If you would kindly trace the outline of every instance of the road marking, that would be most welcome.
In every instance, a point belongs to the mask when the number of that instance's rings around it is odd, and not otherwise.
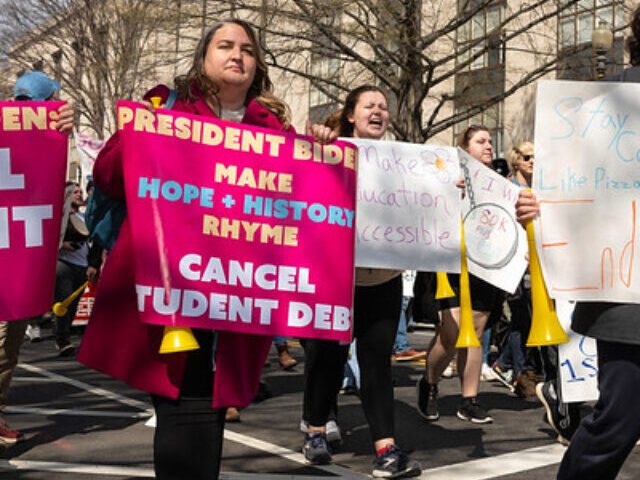
[[[424,470],[419,478],[431,480],[484,480],[526,471],[559,463],[567,448],[557,443],[552,444],[485,458]]]
[[[151,416],[152,412],[120,412],[100,410],[61,409],[30,407],[6,406],[4,411],[8,413],[26,414],[47,415],[83,416],[90,417],[101,417],[124,418],[146,418]]]
[[[25,377],[21,376],[13,376],[11,380],[12,382],[21,381],[33,383],[59,383],[58,380],[53,379],[51,378],[41,377],[29,376]]]
[[[12,460],[0,460],[0,470],[28,470],[67,473],[98,475],[104,475],[134,477],[155,478],[155,474],[153,468],[139,467],[129,467],[113,465],[95,465],[59,462],[33,461],[30,460],[10,459]]]
[[[13,460],[0,460],[0,471],[12,471],[21,470],[40,471],[56,473],[81,474],[88,474],[94,476],[104,475],[105,476],[115,476],[145,478],[155,478],[155,473],[152,467],[136,467],[112,465],[103,465],[56,462],[37,461],[12,459]],[[251,473],[223,472],[219,475],[221,480],[327,480],[328,476],[279,474]]]
[[[270,454],[304,465],[308,465],[302,453],[299,453],[278,445],[267,442],[226,429],[224,430],[224,438],[231,441],[242,444],[251,448],[263,451]],[[322,466],[316,465],[312,467],[338,476],[344,479],[362,479],[369,478],[369,476],[334,464]]]
[[[130,398],[102,388],[93,386],[89,384],[64,376],[30,364],[20,363],[17,366],[32,373],[37,373],[45,377],[59,382],[68,384],[91,393],[117,402],[129,406],[143,410],[148,410],[152,407],[149,403]]]

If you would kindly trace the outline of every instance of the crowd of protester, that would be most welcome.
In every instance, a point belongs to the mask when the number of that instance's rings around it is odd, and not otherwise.
[[[455,366],[460,382],[461,397],[456,414],[460,420],[480,424],[498,421],[478,399],[479,382],[485,377],[506,386],[505,394],[540,398],[547,420],[563,443],[571,443],[557,478],[614,478],[640,434],[640,413],[634,398],[635,375],[640,375],[637,328],[631,329],[628,319],[638,314],[638,306],[616,304],[577,305],[573,329],[598,339],[601,396],[592,413],[580,423],[577,405],[563,403],[558,383],[556,347],[525,347],[532,312],[529,276],[527,272],[512,296],[472,275],[470,285],[475,335],[490,339],[489,348],[455,348],[460,326],[460,276],[448,274],[455,296],[435,300],[436,281],[434,272],[404,272],[413,280],[403,287],[402,270],[356,269],[356,270],[352,345],[320,339],[299,339],[304,351],[304,393],[301,413],[302,451],[309,464],[330,464],[333,450],[340,447],[339,392],[354,392],[359,396],[368,423],[373,451],[373,477],[400,478],[418,476],[422,467],[396,444],[392,362],[425,360],[425,367],[416,384],[416,412],[428,422],[439,421],[438,384]],[[79,360],[151,393],[157,420],[154,442],[154,461],[157,479],[218,478],[225,422],[239,420],[239,409],[246,407],[260,390],[267,397],[269,392],[259,378],[272,342],[271,338],[193,328],[200,349],[167,360],[173,373],[182,372],[175,389],[157,359],[148,353],[156,347],[160,327],[136,322],[131,267],[133,255],[127,217],[123,215],[123,228],[111,233],[116,244],[87,239],[61,239],[56,276],[56,302],[65,299],[88,279],[99,282],[97,299],[112,306],[92,318],[83,339]],[[275,95],[258,37],[248,23],[235,19],[218,22],[206,30],[196,49],[190,70],[175,80],[175,90],[159,84],[143,97],[152,112],[151,97],[160,97],[163,107],[293,133],[288,106]],[[391,119],[388,94],[378,86],[362,85],[348,92],[342,109],[318,125],[306,125],[306,133],[322,144],[334,141],[338,136],[379,140],[386,135]],[[535,159],[533,143],[523,138],[507,152],[508,169],[496,159],[490,129],[472,124],[461,133],[457,144],[487,167],[497,170],[522,189],[530,187]],[[23,434],[10,428],[1,416],[23,337],[39,341],[42,319],[27,319],[0,323],[0,441],[10,445],[21,440]],[[97,194],[122,202],[124,197],[121,140],[116,132],[99,155],[93,173]],[[16,82],[15,100],[48,100],[61,86],[39,72],[28,72]],[[64,315],[53,315],[55,343],[60,356],[72,357],[77,351],[69,336],[77,300]],[[640,13],[636,10],[628,45],[633,66],[618,80],[637,81],[640,77]],[[406,328],[413,323],[434,325],[436,332],[426,352],[410,348]],[[517,204],[518,220],[524,223],[540,213],[535,194],[523,190]],[[78,184],[69,183],[67,220],[76,215],[82,222],[85,200]],[[292,372],[299,361],[291,355],[287,338],[273,338],[281,369]],[[107,349],[114,333],[136,353],[111,366]],[[59,132],[71,132],[74,109],[67,103],[60,109]],[[244,389],[225,388],[230,381],[245,382]],[[144,365],[145,378],[137,378],[139,366]],[[151,348],[140,348],[136,342],[149,342]],[[241,376],[227,374],[242,369]]]

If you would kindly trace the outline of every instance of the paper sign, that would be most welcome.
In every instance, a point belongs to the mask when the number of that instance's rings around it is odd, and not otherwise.
[[[84,190],[86,186],[86,180],[88,176],[92,175],[93,166],[100,151],[106,143],[105,141],[74,132],[75,146],[79,156],[82,174],[82,186]]]
[[[454,187],[459,175],[457,154],[455,148],[374,140],[348,139],[359,147],[358,186],[356,265],[360,267],[460,272],[460,190]]]
[[[541,213],[536,229],[537,245],[546,283],[551,297],[558,299],[627,302],[640,302],[640,256],[638,252],[638,221],[640,194],[640,85],[631,83],[540,81],[538,85],[533,186],[541,205]]]
[[[344,142],[324,146],[314,143],[307,137],[171,111],[159,110],[155,116],[139,104],[119,101],[118,116],[123,145],[126,200],[136,261],[135,270],[139,317],[143,322],[215,329],[257,334],[310,337],[350,341],[353,297],[356,155],[355,147]]]
[[[94,283],[89,283],[85,289],[79,300],[76,312],[71,326],[86,326],[90,319],[96,293]]]
[[[556,311],[561,324],[569,338],[569,342],[558,346],[559,352],[559,369],[562,400],[567,403],[597,400],[599,396],[598,385],[598,370],[597,345],[594,339],[586,337],[571,330],[571,319],[575,304],[572,302],[560,300],[556,302]]]
[[[527,244],[525,231],[515,220],[515,205],[520,188],[471,156],[462,149],[458,149],[460,164],[466,188],[466,194],[462,204],[462,209],[464,220],[467,263],[470,273],[507,292],[514,293],[527,267]]]
[[[52,305],[58,244],[63,203],[67,153],[67,137],[55,131],[55,121],[61,102],[0,102],[0,286],[0,321],[28,318],[45,313]]]

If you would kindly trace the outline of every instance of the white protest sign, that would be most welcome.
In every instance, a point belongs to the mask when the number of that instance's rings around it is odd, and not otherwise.
[[[95,161],[99,153],[106,143],[105,141],[88,136],[80,134],[74,131],[75,146],[79,156],[82,174],[82,186],[84,190],[87,177],[91,175]]]
[[[595,340],[584,336],[571,330],[571,319],[575,304],[568,301],[561,300],[556,302],[556,311],[561,324],[569,338],[569,342],[558,346],[560,385],[560,389],[563,401],[568,403],[597,400],[599,394],[597,377],[598,371],[597,348]]]
[[[533,187],[541,203],[541,213],[536,229],[536,241],[549,294],[555,299],[640,302],[640,269],[638,263],[640,256],[636,253],[638,204],[640,197],[640,89],[638,84],[548,81],[538,83],[536,122],[534,178]]]
[[[469,272],[502,290],[514,293],[527,267],[527,244],[525,231],[515,220],[515,205],[520,188],[471,156],[462,149],[458,149],[460,164],[466,188],[466,194],[462,204],[465,232],[466,253]]]
[[[356,267],[408,269],[455,272],[460,272],[460,191],[454,186],[459,174],[458,160],[455,148],[405,143],[349,138],[348,141],[358,146],[358,188],[356,222]]]

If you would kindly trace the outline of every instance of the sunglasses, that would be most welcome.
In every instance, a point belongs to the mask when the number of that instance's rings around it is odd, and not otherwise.
[[[534,159],[534,155],[532,154],[521,154],[522,157],[525,162],[529,162],[530,160]]]

